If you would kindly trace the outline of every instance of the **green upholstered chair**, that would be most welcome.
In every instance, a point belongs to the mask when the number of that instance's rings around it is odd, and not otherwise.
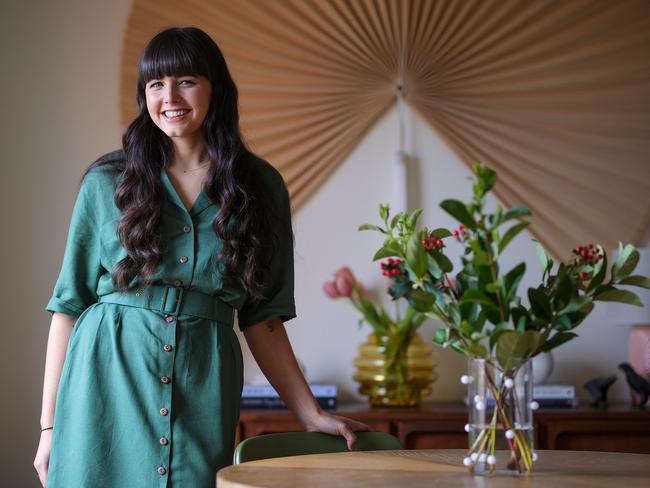
[[[347,444],[344,438],[317,432],[288,432],[284,433],[268,434],[249,438],[239,443],[234,452],[234,464],[263,459],[288,456],[340,452],[347,452]],[[404,448],[396,437],[382,432],[356,432],[357,440],[354,451],[385,450],[400,450]]]

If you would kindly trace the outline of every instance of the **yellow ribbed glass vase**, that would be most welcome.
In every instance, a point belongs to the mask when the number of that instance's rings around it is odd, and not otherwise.
[[[411,407],[418,406],[422,398],[430,394],[432,385],[437,379],[435,368],[437,362],[433,355],[433,347],[423,343],[421,337],[416,334],[408,336],[393,334],[378,335],[370,334],[366,342],[358,347],[359,355],[354,361],[356,371],[353,378],[359,383],[359,392],[369,397],[370,405],[377,407]]]

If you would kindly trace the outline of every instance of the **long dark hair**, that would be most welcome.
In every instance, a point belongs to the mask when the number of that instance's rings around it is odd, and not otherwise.
[[[165,190],[160,179],[161,170],[171,163],[173,147],[170,138],[156,126],[150,117],[146,105],[145,86],[148,81],[168,76],[199,75],[206,77],[212,84],[211,103],[202,127],[210,161],[204,187],[207,197],[220,208],[212,223],[213,230],[222,243],[220,259],[225,265],[225,270],[238,279],[254,302],[264,299],[264,288],[269,272],[271,259],[280,238],[270,226],[267,205],[262,196],[264,190],[254,173],[255,157],[245,145],[239,128],[238,90],[230,74],[222,52],[210,36],[197,27],[167,29],[157,34],[146,46],[140,60],[136,96],[139,114],[127,128],[122,138],[123,152],[121,158],[109,155],[94,162],[83,176],[96,167],[110,164],[120,174],[115,192],[115,203],[123,214],[117,225],[117,234],[128,255],[116,264],[112,272],[113,286],[121,291],[128,290],[134,278],[139,277],[145,286],[152,283],[155,271],[162,258],[159,226]]]

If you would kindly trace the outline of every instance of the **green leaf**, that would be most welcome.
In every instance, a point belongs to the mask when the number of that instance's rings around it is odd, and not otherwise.
[[[450,344],[450,348],[456,352],[465,355],[466,351],[465,349],[459,341],[455,341]]]
[[[515,218],[518,218],[531,215],[530,211],[527,207],[521,206],[516,206],[506,210],[503,214],[502,218],[502,222]]]
[[[390,205],[388,204],[380,204],[380,207],[379,211],[380,217],[383,221],[387,221],[390,211]]]
[[[516,328],[517,332],[524,332],[526,329],[526,317],[522,314],[517,321]]]
[[[482,292],[476,289],[469,289],[465,291],[460,299],[461,304],[466,303],[477,303],[481,305],[482,312],[489,321],[496,324],[500,319],[500,314],[498,306],[492,299]]]
[[[650,279],[646,277],[638,275],[633,275],[635,276],[630,276],[620,281],[619,284],[624,285],[628,285],[641,287],[646,288],[650,288]]]
[[[511,270],[504,276],[505,296],[508,302],[515,296],[516,296],[517,288],[521,280],[524,275],[526,268],[525,262],[522,262]]]
[[[567,315],[561,315],[557,317],[557,322],[556,328],[559,330],[569,330],[573,328],[573,325],[569,316]]]
[[[594,300],[601,301],[617,302],[621,303],[625,303],[638,306],[643,307],[643,304],[639,298],[635,293],[625,290],[616,289],[612,287],[612,289],[606,290],[598,294],[594,298]]]
[[[457,200],[448,199],[440,203],[440,207],[460,222],[464,224],[467,228],[474,229],[477,227],[472,216],[468,211],[465,204]]]
[[[528,297],[530,302],[531,308],[533,312],[536,316],[545,320],[550,320],[551,314],[551,308],[549,299],[547,295],[541,289],[528,288]]]
[[[570,332],[558,332],[549,339],[544,342],[541,347],[541,352],[547,352],[572,339],[578,336],[577,334]]]
[[[445,273],[449,273],[453,271],[453,265],[449,259],[445,255],[438,251],[433,253],[433,256],[439,266]]]
[[[529,222],[524,222],[517,224],[510,228],[506,232],[502,238],[499,244],[499,254],[501,254],[508,244],[522,231],[529,226]]]
[[[449,330],[444,327],[440,327],[436,329],[433,339],[433,342],[437,344],[438,345],[443,345],[448,339],[448,331]]]
[[[524,324],[524,331],[528,323],[531,319],[529,315],[528,310],[522,306],[512,307],[511,312],[513,322],[518,328],[521,322],[525,323]]]
[[[571,298],[567,305],[557,313],[562,316],[570,313],[579,311],[587,305],[592,302],[591,296],[586,295],[575,297]]]
[[[618,280],[626,278],[633,272],[637,265],[640,257],[638,251],[630,243],[623,247],[619,242],[619,252],[616,261],[612,267],[612,275],[613,279]]]
[[[417,311],[426,313],[431,310],[432,306],[435,302],[436,298],[435,295],[430,294],[420,289],[413,289],[410,297],[409,302]]]
[[[466,349],[472,356],[476,357],[487,358],[488,356],[488,352],[484,346],[479,343],[474,342],[467,345]]]
[[[386,248],[387,247],[382,247],[377,251],[373,257],[373,262],[378,260],[381,259],[389,257],[397,256],[398,254],[395,253],[394,250]]]
[[[400,217],[400,214],[396,214],[391,220],[390,224],[390,228],[393,229],[395,228]]]
[[[594,307],[594,303],[591,301],[584,305],[581,309],[575,312],[572,312],[568,314],[573,328],[577,327],[581,323],[582,323],[587,316],[591,313]]]
[[[501,334],[496,344],[496,356],[499,363],[504,371],[508,371],[518,366],[538,349],[540,340],[540,332],[530,330],[522,333],[511,331],[506,331]]]
[[[461,315],[457,304],[452,302],[447,305],[447,314],[453,324],[457,327],[460,325],[461,321]]]
[[[488,167],[483,165],[478,171],[477,175],[482,189],[485,194],[490,191],[496,183],[497,179],[497,173]]]
[[[497,293],[499,292],[501,288],[499,283],[497,282],[495,283],[490,283],[485,286],[485,290],[491,293]]]
[[[481,304],[489,305],[490,307],[495,305],[489,297],[479,290],[473,289],[467,289],[460,299],[461,303],[473,302]]]
[[[452,233],[448,230],[444,228],[438,228],[430,232],[433,237],[444,238],[452,236]]]
[[[406,255],[407,263],[419,279],[426,273],[428,267],[427,254],[425,249],[417,235],[413,233],[410,237],[407,244]]]
[[[417,222],[423,210],[424,209],[416,209],[408,218],[407,224],[409,229],[414,229]]]
[[[434,257],[430,254],[427,255],[428,269],[430,274],[436,279],[440,279],[442,276],[443,272],[441,268]]]
[[[482,249],[480,243],[478,239],[472,239],[471,243],[471,247],[474,257],[473,261],[476,266],[482,266],[488,264],[488,256],[486,252]]]
[[[382,228],[378,226],[371,224],[363,224],[358,227],[358,231],[369,230],[377,231],[386,234],[386,231]]]
[[[549,261],[548,257],[543,247],[540,242],[534,239],[531,241],[533,241],[538,259],[543,273],[546,273]]]
[[[554,295],[554,307],[556,310],[560,310],[567,306],[573,295],[575,290],[574,283],[569,275],[565,271],[560,278]]]

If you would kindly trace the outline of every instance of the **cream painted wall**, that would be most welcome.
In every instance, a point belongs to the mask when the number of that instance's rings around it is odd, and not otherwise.
[[[95,157],[118,146],[121,133],[118,115],[118,87],[120,42],[131,0],[95,1],[41,1],[3,2],[1,25],[3,118],[0,123],[2,184],[1,196],[5,222],[1,244],[5,270],[1,294],[3,317],[0,363],[4,382],[0,418],[2,445],[0,460],[0,486],[38,487],[31,464],[38,442],[42,377],[49,316],[44,310],[60,266],[70,214],[81,172]],[[296,352],[306,367],[310,380],[338,383],[343,401],[359,399],[351,375],[355,349],[368,333],[368,328],[357,328],[357,313],[343,302],[326,299],[320,285],[341,265],[350,264],[359,278],[381,295],[386,285],[370,258],[379,243],[377,235],[355,231],[360,223],[377,221],[378,202],[389,201],[393,185],[391,164],[396,143],[396,115],[393,110],[375,126],[350,157],[311,200],[295,214],[296,254],[296,297],[299,316],[287,325]],[[453,226],[453,222],[436,207],[443,197],[467,198],[470,190],[469,172],[432,130],[409,112],[407,149],[415,158],[411,165],[411,204],[424,207],[423,224]],[[612,325],[601,307],[579,330],[581,338],[562,347],[556,354],[556,368],[551,381],[581,384],[588,378],[613,373],[618,362],[626,356],[627,326]],[[439,375],[431,401],[457,401],[463,393],[457,379],[464,369],[464,358],[438,349]],[[513,244],[507,258],[509,267],[524,259],[531,271],[522,286],[533,284],[537,264],[527,235],[522,235]],[[611,398],[626,401],[627,389],[620,374]],[[253,379],[258,371],[247,355],[246,378]],[[428,322],[421,330],[428,341],[436,325]]]
[[[0,193],[4,218],[1,244],[4,261],[1,299],[3,313],[0,362],[3,387],[0,404],[0,434],[4,441],[0,450],[0,486],[10,488],[39,487],[32,464],[38,443],[42,379],[50,314],[44,310],[60,266],[71,211],[82,171],[95,157],[119,145],[121,131],[118,118],[118,70],[123,30],[131,0],[96,1],[68,0],[24,0],[2,2],[0,18],[0,44],[2,67],[0,79],[3,113],[0,123],[0,161],[2,189]]]

